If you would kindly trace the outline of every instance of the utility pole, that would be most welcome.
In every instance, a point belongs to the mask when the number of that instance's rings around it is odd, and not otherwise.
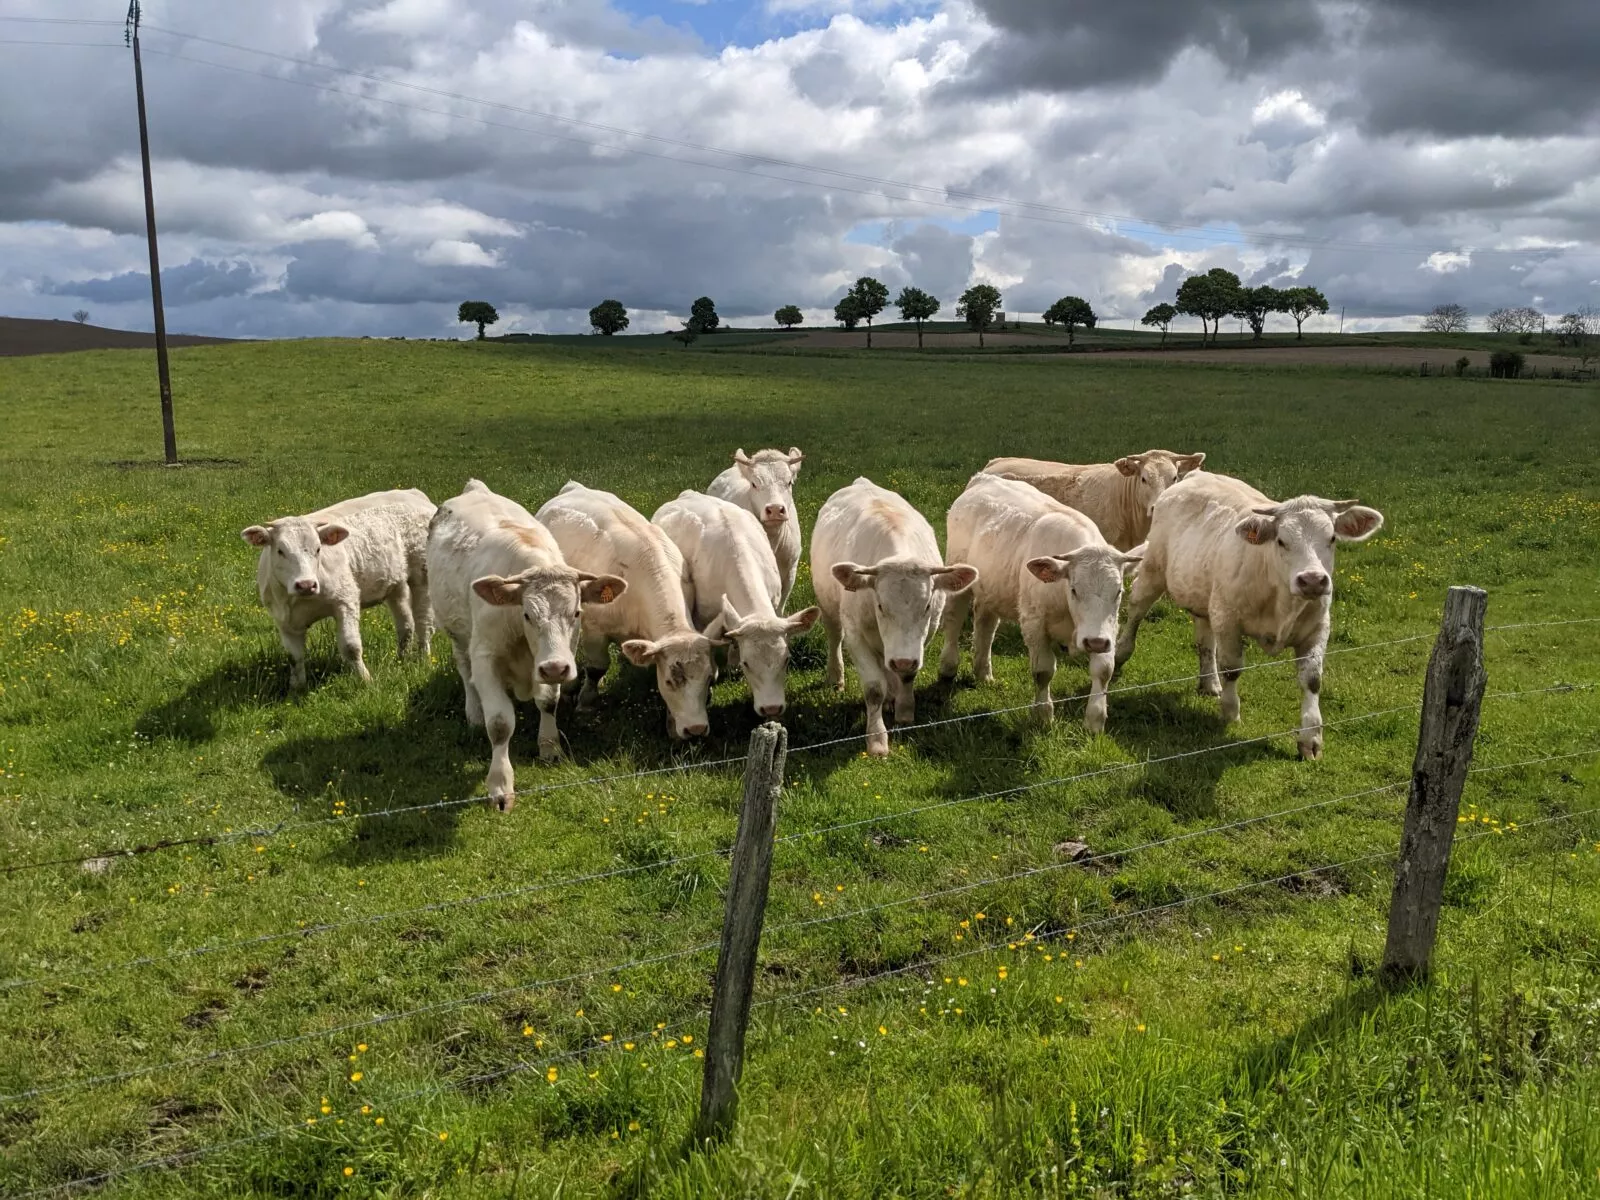
[[[143,86],[139,31],[141,15],[139,0],[130,0],[125,29],[125,40],[132,48],[134,65],[148,243],[165,458],[167,465],[176,465],[178,461],[161,284],[145,100]]]
[[[1342,304],[1339,327],[1339,335],[1342,336],[1343,327],[1345,316],[1345,307]]]

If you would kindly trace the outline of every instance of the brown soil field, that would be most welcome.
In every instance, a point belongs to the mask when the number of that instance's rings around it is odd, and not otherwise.
[[[1474,368],[1487,368],[1490,354],[1488,350],[1456,350],[1440,347],[1369,346],[1229,346],[1226,342],[1213,349],[1136,350],[1095,349],[1082,352],[1092,358],[1206,364],[1280,366],[1321,365],[1416,369],[1425,362],[1433,369],[1450,369],[1457,358],[1465,353]],[[862,349],[866,346],[863,331],[815,330],[786,344],[803,348]],[[1027,346],[1040,348],[1042,353],[1059,348],[1065,360],[1066,340],[1023,333],[986,334],[985,341],[989,347]],[[977,335],[969,333],[926,333],[925,348],[946,350],[978,347]],[[1577,358],[1550,354],[1525,353],[1526,366],[1540,370],[1578,368]],[[916,348],[915,333],[887,331],[873,334],[874,348]]]
[[[45,354],[104,349],[154,349],[154,334],[111,329],[68,321],[0,317],[0,356]],[[169,334],[167,341],[170,348],[226,343],[237,340],[184,334]]]

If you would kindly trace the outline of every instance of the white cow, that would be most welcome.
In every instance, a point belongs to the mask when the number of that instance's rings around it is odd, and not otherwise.
[[[428,532],[427,559],[439,622],[451,637],[456,666],[464,685],[467,722],[487,729],[492,749],[485,791],[500,811],[510,811],[516,795],[508,745],[516,724],[510,692],[520,700],[535,699],[541,715],[538,739],[540,758],[550,761],[561,756],[556,714],[560,685],[577,677],[573,649],[582,604],[607,605],[626,592],[626,582],[614,576],[583,573],[566,564],[552,536],[525,508],[472,478],[460,495],[441,504]]]
[[[861,477],[833,494],[821,507],[811,540],[814,585],[828,641],[827,681],[843,689],[842,645],[847,645],[862,683],[866,707],[867,753],[879,757],[888,755],[889,743],[882,712],[885,699],[892,700],[897,724],[915,721],[914,678],[922,664],[925,645],[941,617],[948,596],[973,586],[979,571],[964,563],[944,564],[932,526],[904,498]]]
[[[360,610],[384,602],[389,606],[395,625],[398,652],[403,656],[415,638],[418,652],[426,655],[433,625],[425,558],[426,532],[435,507],[420,489],[375,492],[300,516],[285,517],[241,531],[244,541],[261,548],[257,569],[257,589],[262,604],[270,611],[291,661],[291,688],[305,688],[306,633],[313,624],[329,616],[335,621],[341,656],[365,682],[371,679],[364,661],[360,625]]]
[[[790,639],[808,631],[821,613],[815,606],[789,617],[778,616],[782,585],[775,557],[762,526],[748,510],[723,499],[687,489],[655,512],[651,521],[666,531],[685,559],[693,593],[691,613],[702,631],[720,621],[721,635],[732,643],[730,659],[734,654],[750,688],[755,709],[760,716],[775,717],[783,714]]]
[[[734,452],[734,465],[717,476],[706,490],[710,495],[732,502],[752,513],[763,526],[774,553],[781,579],[781,589],[775,611],[783,612],[793,587],[802,550],[801,531],[792,489],[804,456],[796,446],[787,451],[766,449],[749,458],[742,448]]]
[[[1297,657],[1302,695],[1299,751],[1302,758],[1319,758],[1324,747],[1319,697],[1329,628],[1335,543],[1365,541],[1383,526],[1383,514],[1354,500],[1332,501],[1307,494],[1279,504],[1237,478],[1201,472],[1176,483],[1158,502],[1143,562],[1131,590],[1128,619],[1116,649],[1119,665],[1132,654],[1139,624],[1164,591],[1193,616],[1201,695],[1220,695],[1223,719],[1232,722],[1239,717],[1237,681],[1242,668],[1245,638],[1253,638],[1270,654],[1291,648]]]
[[[655,667],[658,689],[668,709],[668,731],[674,739],[703,736],[708,732],[707,696],[714,673],[713,646],[723,645],[719,619],[703,634],[697,631],[690,615],[690,583],[683,556],[667,534],[613,494],[570,482],[536,514],[559,544],[568,563],[588,572],[622,576],[630,586],[617,603],[584,608],[581,642],[585,678],[579,704],[591,708],[598,698],[598,685],[609,667],[609,643],[618,641],[622,654],[637,667]]]
[[[1109,546],[1092,520],[1025,483],[988,474],[977,474],[948,512],[947,554],[974,565],[980,574],[975,586],[946,603],[940,676],[953,679],[959,669],[961,632],[969,609],[974,613],[973,673],[980,684],[992,680],[991,648],[1000,621],[1019,622],[1028,651],[1036,690],[1034,711],[1046,724],[1054,718],[1050,686],[1056,667],[1056,645],[1064,646],[1072,657],[1088,656],[1091,687],[1084,723],[1089,732],[1103,732],[1106,721],[1106,688],[1114,669],[1113,655],[1124,577],[1140,560]]]
[[[1053,498],[1083,513],[1095,522],[1108,544],[1128,552],[1147,538],[1154,504],[1168,487],[1201,467],[1205,453],[1181,454],[1165,450],[1151,450],[1141,454],[1129,455],[1107,464],[1075,465],[1028,458],[996,458],[986,465],[983,472],[1026,482]]]

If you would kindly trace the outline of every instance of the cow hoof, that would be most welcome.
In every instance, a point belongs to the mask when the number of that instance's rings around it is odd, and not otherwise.
[[[559,743],[552,743],[540,742],[539,747],[539,757],[541,761],[548,763],[558,762],[563,757]]]
[[[869,757],[880,758],[888,758],[890,751],[887,735],[876,738],[868,738],[866,746],[866,752]]]
[[[1211,684],[1201,681],[1197,687],[1197,694],[1203,697],[1218,698],[1221,694],[1221,690],[1220,685],[1215,684]]]
[[[489,807],[502,813],[509,813],[515,807],[515,795],[512,791],[492,794],[487,798]]]
[[[1321,759],[1323,751],[1323,745],[1320,739],[1308,743],[1301,743],[1298,748],[1298,756],[1301,761],[1315,761]]]

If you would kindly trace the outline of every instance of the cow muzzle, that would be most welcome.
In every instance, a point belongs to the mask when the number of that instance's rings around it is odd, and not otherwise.
[[[781,525],[785,523],[788,515],[786,506],[781,504],[765,506],[762,519],[765,525]]]
[[[1293,579],[1293,591],[1304,598],[1315,598],[1328,594],[1331,589],[1331,579],[1327,573],[1319,570],[1299,572]]]
[[[320,586],[318,580],[311,578],[296,580],[293,587],[296,594],[310,596],[319,594]]]
[[[567,682],[573,679],[576,673],[573,664],[560,661],[547,661],[540,664],[537,669],[540,679],[546,683],[559,684]]]
[[[1081,646],[1084,651],[1091,654],[1108,652],[1111,648],[1111,642],[1109,638],[1103,637],[1086,637],[1081,640]]]

